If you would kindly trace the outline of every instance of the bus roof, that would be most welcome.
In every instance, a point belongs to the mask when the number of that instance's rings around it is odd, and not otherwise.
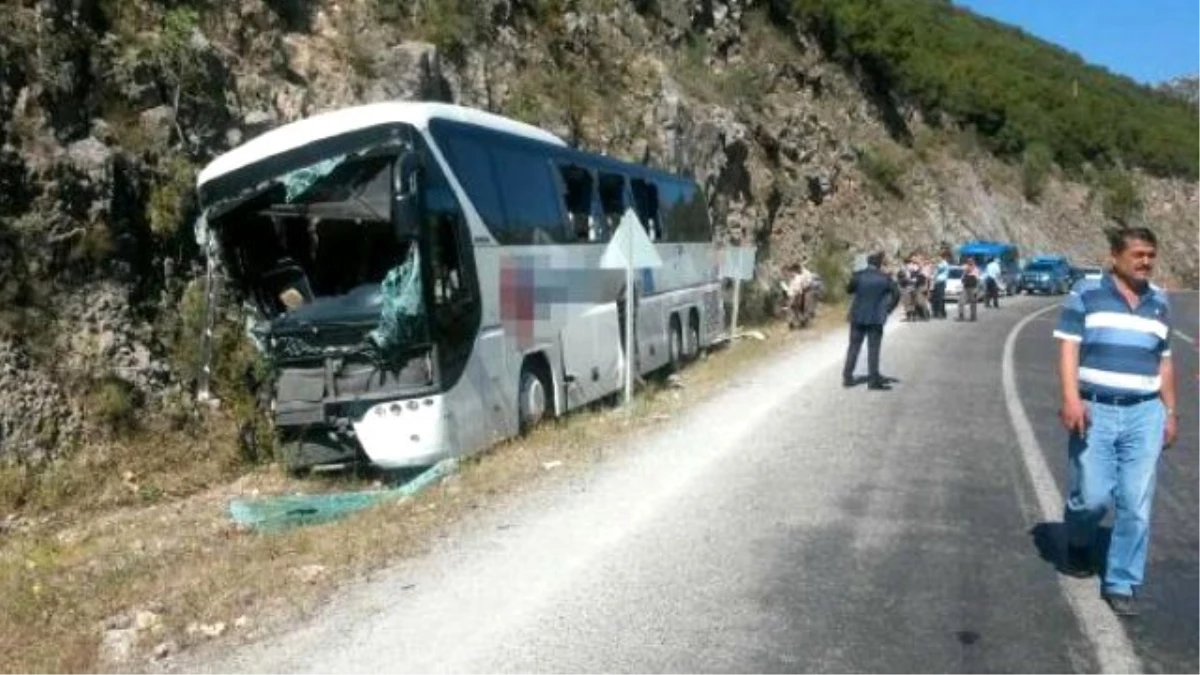
[[[1004,251],[1017,249],[1015,245],[1010,243],[990,241],[970,241],[963,244],[960,248],[960,253],[999,253]]]
[[[197,186],[268,158],[325,139],[349,132],[390,123],[408,123],[419,129],[426,129],[431,119],[446,119],[470,124],[562,147],[567,145],[561,138],[540,128],[485,111],[444,103],[396,101],[350,107],[320,114],[283,125],[261,135],[216,158],[201,171],[197,179]]]

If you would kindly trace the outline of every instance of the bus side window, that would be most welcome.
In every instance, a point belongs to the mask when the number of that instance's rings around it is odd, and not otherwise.
[[[665,220],[667,240],[673,242],[705,242],[711,240],[712,233],[706,205],[702,194],[693,182],[687,180],[669,179],[659,183],[661,206]]]
[[[599,241],[599,232],[592,216],[593,179],[591,173],[586,169],[573,165],[559,165],[563,188],[563,201],[568,216],[570,229],[577,241]]]
[[[635,179],[630,182],[635,210],[645,229],[651,241],[659,241],[662,237],[662,228],[661,219],[658,212],[658,191],[656,186],[652,183],[642,179]]]
[[[625,176],[618,174],[600,173],[598,182],[600,203],[607,232],[615,232],[626,209]]]
[[[463,234],[466,230],[465,217],[450,186],[436,163],[429,161],[425,180],[422,186],[429,245],[431,293],[433,301],[432,313],[438,328],[452,336],[455,331],[465,329],[476,308],[476,301],[471,291],[472,286],[466,276],[469,268],[464,263],[464,247]]]

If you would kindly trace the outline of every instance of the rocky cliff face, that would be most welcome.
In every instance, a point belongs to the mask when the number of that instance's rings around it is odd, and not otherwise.
[[[103,431],[140,412],[185,407],[195,362],[188,335],[200,265],[190,232],[193,172],[204,162],[272,126],[329,108],[396,98],[440,100],[484,108],[537,123],[586,148],[694,174],[706,189],[722,238],[758,244],[763,276],[795,259],[841,264],[847,253],[880,248],[894,254],[980,237],[1014,240],[1028,252],[1060,251],[1095,263],[1103,259],[1104,193],[1050,174],[1036,204],[1026,199],[1020,170],[997,162],[941,119],[927,122],[856,76],[832,65],[777,0],[434,0],[414,4],[379,0],[242,0],[220,3],[131,0],[23,0],[5,7],[0,28],[0,457],[22,461],[52,457],[104,437]],[[1166,277],[1193,286],[1197,280],[1197,193],[1195,183],[1137,178],[1144,217],[1161,232]]]

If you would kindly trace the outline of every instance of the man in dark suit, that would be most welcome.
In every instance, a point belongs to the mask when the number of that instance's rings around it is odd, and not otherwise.
[[[853,375],[864,338],[868,340],[868,366],[869,370],[868,387],[874,390],[886,390],[890,388],[886,380],[879,372],[879,360],[884,325],[900,299],[900,290],[895,280],[881,269],[884,263],[884,253],[878,252],[868,257],[867,267],[855,273],[847,285],[847,292],[853,296],[849,317],[850,327],[850,340],[843,372],[843,385],[849,387],[854,385]]]

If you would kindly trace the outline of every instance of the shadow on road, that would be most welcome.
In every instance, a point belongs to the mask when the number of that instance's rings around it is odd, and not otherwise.
[[[850,381],[850,387],[856,387],[870,382],[870,377],[866,375],[855,375]],[[880,377],[884,384],[891,386],[903,382],[898,378],[884,375]]]
[[[1066,525],[1061,522],[1042,522],[1033,527],[1030,532],[1035,547],[1041,559],[1049,563],[1059,570],[1064,557],[1066,541]],[[1092,549],[1092,558],[1098,575],[1102,578],[1104,573],[1108,550],[1111,539],[1111,528],[1107,526],[1101,526],[1097,531]]]

